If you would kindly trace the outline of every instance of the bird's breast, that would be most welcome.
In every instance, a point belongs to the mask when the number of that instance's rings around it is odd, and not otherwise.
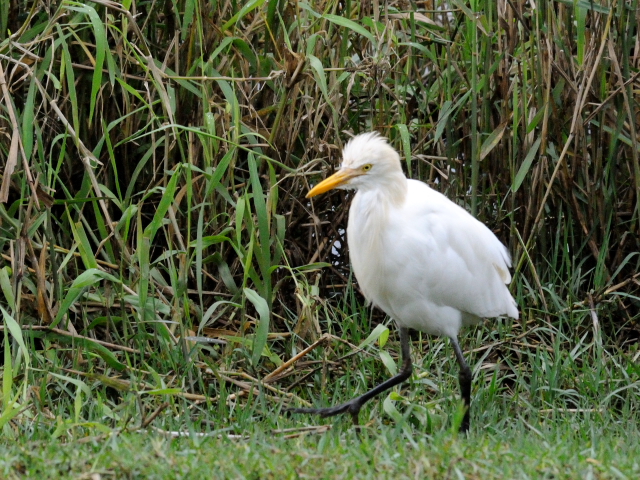
[[[389,221],[389,208],[372,198],[358,193],[351,206],[348,223],[347,234],[347,239],[352,267],[356,278],[365,298],[391,315],[389,304],[387,300],[389,295],[386,278],[388,274],[389,265],[387,265],[389,248],[394,248],[389,245],[390,226]]]

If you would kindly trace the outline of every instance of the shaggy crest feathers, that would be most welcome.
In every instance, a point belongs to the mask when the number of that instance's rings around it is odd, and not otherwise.
[[[361,164],[367,163],[371,161],[382,160],[389,162],[395,161],[400,168],[400,157],[394,148],[388,143],[386,138],[381,136],[378,132],[368,132],[353,137],[345,146],[343,150],[343,161],[342,166],[347,167],[356,167]]]

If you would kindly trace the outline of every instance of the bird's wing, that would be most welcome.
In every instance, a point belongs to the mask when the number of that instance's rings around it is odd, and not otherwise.
[[[461,312],[481,317],[494,317],[506,314],[517,319],[518,313],[515,303],[506,286],[511,280],[509,269],[511,262],[507,249],[484,224],[478,221],[467,212],[422,182],[410,181],[408,197],[404,208],[398,210],[396,218],[392,219],[395,227],[389,230],[390,236],[396,234],[393,248],[388,248],[387,271],[398,279],[398,286],[412,293],[398,297],[422,299],[423,303],[455,308]]]

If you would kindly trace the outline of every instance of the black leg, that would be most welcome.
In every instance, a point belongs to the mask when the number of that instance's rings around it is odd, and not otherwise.
[[[352,417],[354,425],[359,425],[359,412],[362,406],[369,400],[379,394],[407,380],[412,375],[412,362],[410,354],[410,346],[408,329],[400,326],[399,330],[402,356],[403,361],[402,367],[399,373],[364,394],[338,406],[323,408],[293,408],[285,410],[294,413],[307,413],[320,415],[323,418],[349,412]]]
[[[461,391],[461,395],[465,406],[465,412],[462,423],[460,427],[460,432],[464,433],[468,431],[470,424],[470,409],[471,395],[472,373],[464,358],[463,353],[456,337],[451,337],[450,339],[458,362],[460,367],[459,378],[459,382]]]

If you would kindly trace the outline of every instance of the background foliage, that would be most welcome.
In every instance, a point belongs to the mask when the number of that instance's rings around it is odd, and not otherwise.
[[[340,162],[340,149],[352,134],[380,130],[401,153],[408,175],[423,180],[474,213],[507,244],[514,257],[514,292],[521,309],[521,321],[472,332],[467,340],[484,393],[524,401],[539,413],[548,408],[579,408],[589,403],[627,413],[637,407],[640,271],[639,13],[637,0],[528,2],[504,0],[381,2],[200,1],[9,1],[0,6],[0,157],[3,167],[0,195],[0,239],[4,360],[1,426],[5,435],[20,435],[27,431],[67,438],[89,434],[86,423],[97,418],[109,428],[147,427],[157,419],[176,425],[161,413],[191,409],[191,421],[214,414],[235,431],[248,419],[268,417],[285,402],[309,403],[319,392],[349,395],[385,376],[393,369],[395,354],[385,343],[388,333],[382,314],[366,309],[350,274],[345,232],[350,193],[340,192],[309,202],[303,194]],[[455,370],[437,340],[421,364],[440,378],[422,386],[455,385]],[[437,403],[413,420],[436,429],[430,416]],[[358,370],[332,391],[326,384],[349,373],[352,365]],[[425,391],[403,401],[414,408],[425,403]],[[603,385],[622,389],[611,398],[601,396]],[[389,399],[383,410],[397,421],[397,411]],[[603,362],[596,374],[586,369],[595,362]],[[295,356],[311,343],[308,357]],[[455,388],[445,409],[454,405]]]

